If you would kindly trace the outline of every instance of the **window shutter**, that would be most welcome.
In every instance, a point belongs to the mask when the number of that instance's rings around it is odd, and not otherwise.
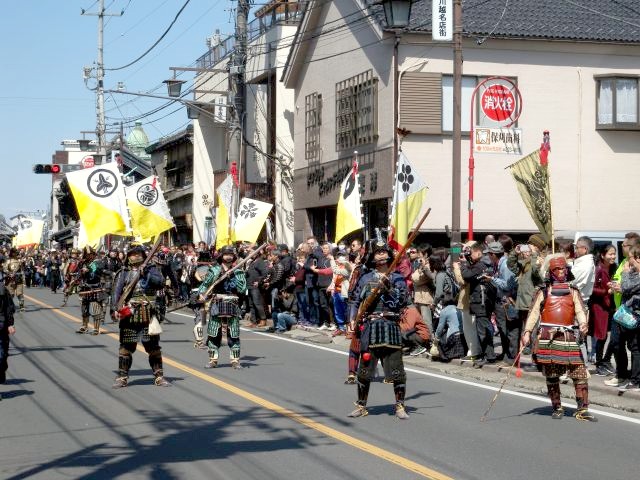
[[[401,75],[400,86],[400,106],[399,111],[401,127],[417,134],[442,134],[442,97],[441,74],[432,72],[406,72]]]

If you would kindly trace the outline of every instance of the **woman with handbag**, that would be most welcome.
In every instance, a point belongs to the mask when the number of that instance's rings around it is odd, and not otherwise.
[[[613,300],[612,291],[609,286],[611,280],[610,275],[611,266],[615,263],[616,253],[616,249],[614,245],[610,244],[603,248],[599,254],[595,272],[595,278],[593,290],[589,302],[589,333],[591,337],[592,352],[595,352],[596,375],[601,376],[605,376],[615,373],[610,363],[604,359],[604,348],[610,326],[610,322],[614,308],[613,307]]]
[[[628,261],[624,267],[622,274],[621,283],[622,302],[620,308],[626,307],[632,314],[635,326],[626,324],[627,326],[620,325],[622,345],[626,343],[631,353],[631,371],[630,380],[618,387],[618,391],[640,391],[640,244],[635,244],[629,251]]]

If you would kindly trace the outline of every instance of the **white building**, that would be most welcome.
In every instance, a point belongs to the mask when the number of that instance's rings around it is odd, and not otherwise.
[[[285,89],[279,80],[296,30],[300,14],[298,1],[273,1],[256,12],[256,18],[249,23],[246,75],[246,115],[244,120],[245,136],[240,154],[241,161],[237,167],[240,183],[240,195],[274,203],[275,241],[293,245],[294,218],[293,213],[293,119],[294,115],[293,92]],[[229,146],[228,104],[234,103],[229,92],[228,68],[234,45],[233,37],[223,39],[213,36],[210,50],[197,61],[198,72],[195,78],[194,100],[211,103],[205,108],[211,113],[194,120],[193,151],[193,223],[194,241],[199,241],[198,232],[205,231],[204,223],[215,205],[215,190],[231,170],[228,154]]]
[[[550,169],[554,224],[556,230],[634,230],[636,163],[640,153],[640,129],[638,85],[640,74],[640,28],[626,21],[619,2],[601,0],[596,10],[583,8],[572,2],[522,0],[505,6],[504,0],[464,3],[462,129],[462,187],[460,223],[464,232],[467,226],[469,134],[470,112],[478,117],[480,104],[470,105],[471,92],[485,77],[506,76],[516,83],[523,97],[523,110],[516,127],[522,129],[522,155],[475,153],[475,232],[536,232],[506,167],[540,146],[544,129],[551,132]],[[394,86],[394,33],[386,30],[382,7],[358,0],[327,2],[312,0],[307,5],[283,78],[286,87],[293,89],[296,109],[294,114],[296,241],[309,234],[332,239],[339,182],[357,149],[365,187],[363,197],[369,227],[384,226],[393,185],[394,93],[399,95],[399,126],[412,131],[402,142],[403,150],[430,187],[425,207],[432,207],[432,214],[421,230],[439,233],[452,224],[452,88],[453,54],[451,44],[434,42],[431,36],[431,1],[414,2],[409,30],[401,33],[397,47],[399,84]]]

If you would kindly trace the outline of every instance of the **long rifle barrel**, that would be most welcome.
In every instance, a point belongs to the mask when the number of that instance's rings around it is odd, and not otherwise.
[[[431,208],[428,208],[405,243],[401,249],[395,256],[392,262],[389,266],[386,273],[388,274],[393,272],[402,258],[406,251],[415,239],[421,226],[431,212]],[[365,314],[382,293],[382,281],[380,281],[367,298],[361,303],[356,316],[356,323],[361,322]]]

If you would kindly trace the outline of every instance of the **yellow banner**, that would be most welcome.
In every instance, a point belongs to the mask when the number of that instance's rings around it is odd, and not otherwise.
[[[550,187],[549,182],[548,167],[540,164],[540,150],[535,151],[508,167],[516,183],[517,189],[534,222],[547,243],[551,242],[553,230]]]

